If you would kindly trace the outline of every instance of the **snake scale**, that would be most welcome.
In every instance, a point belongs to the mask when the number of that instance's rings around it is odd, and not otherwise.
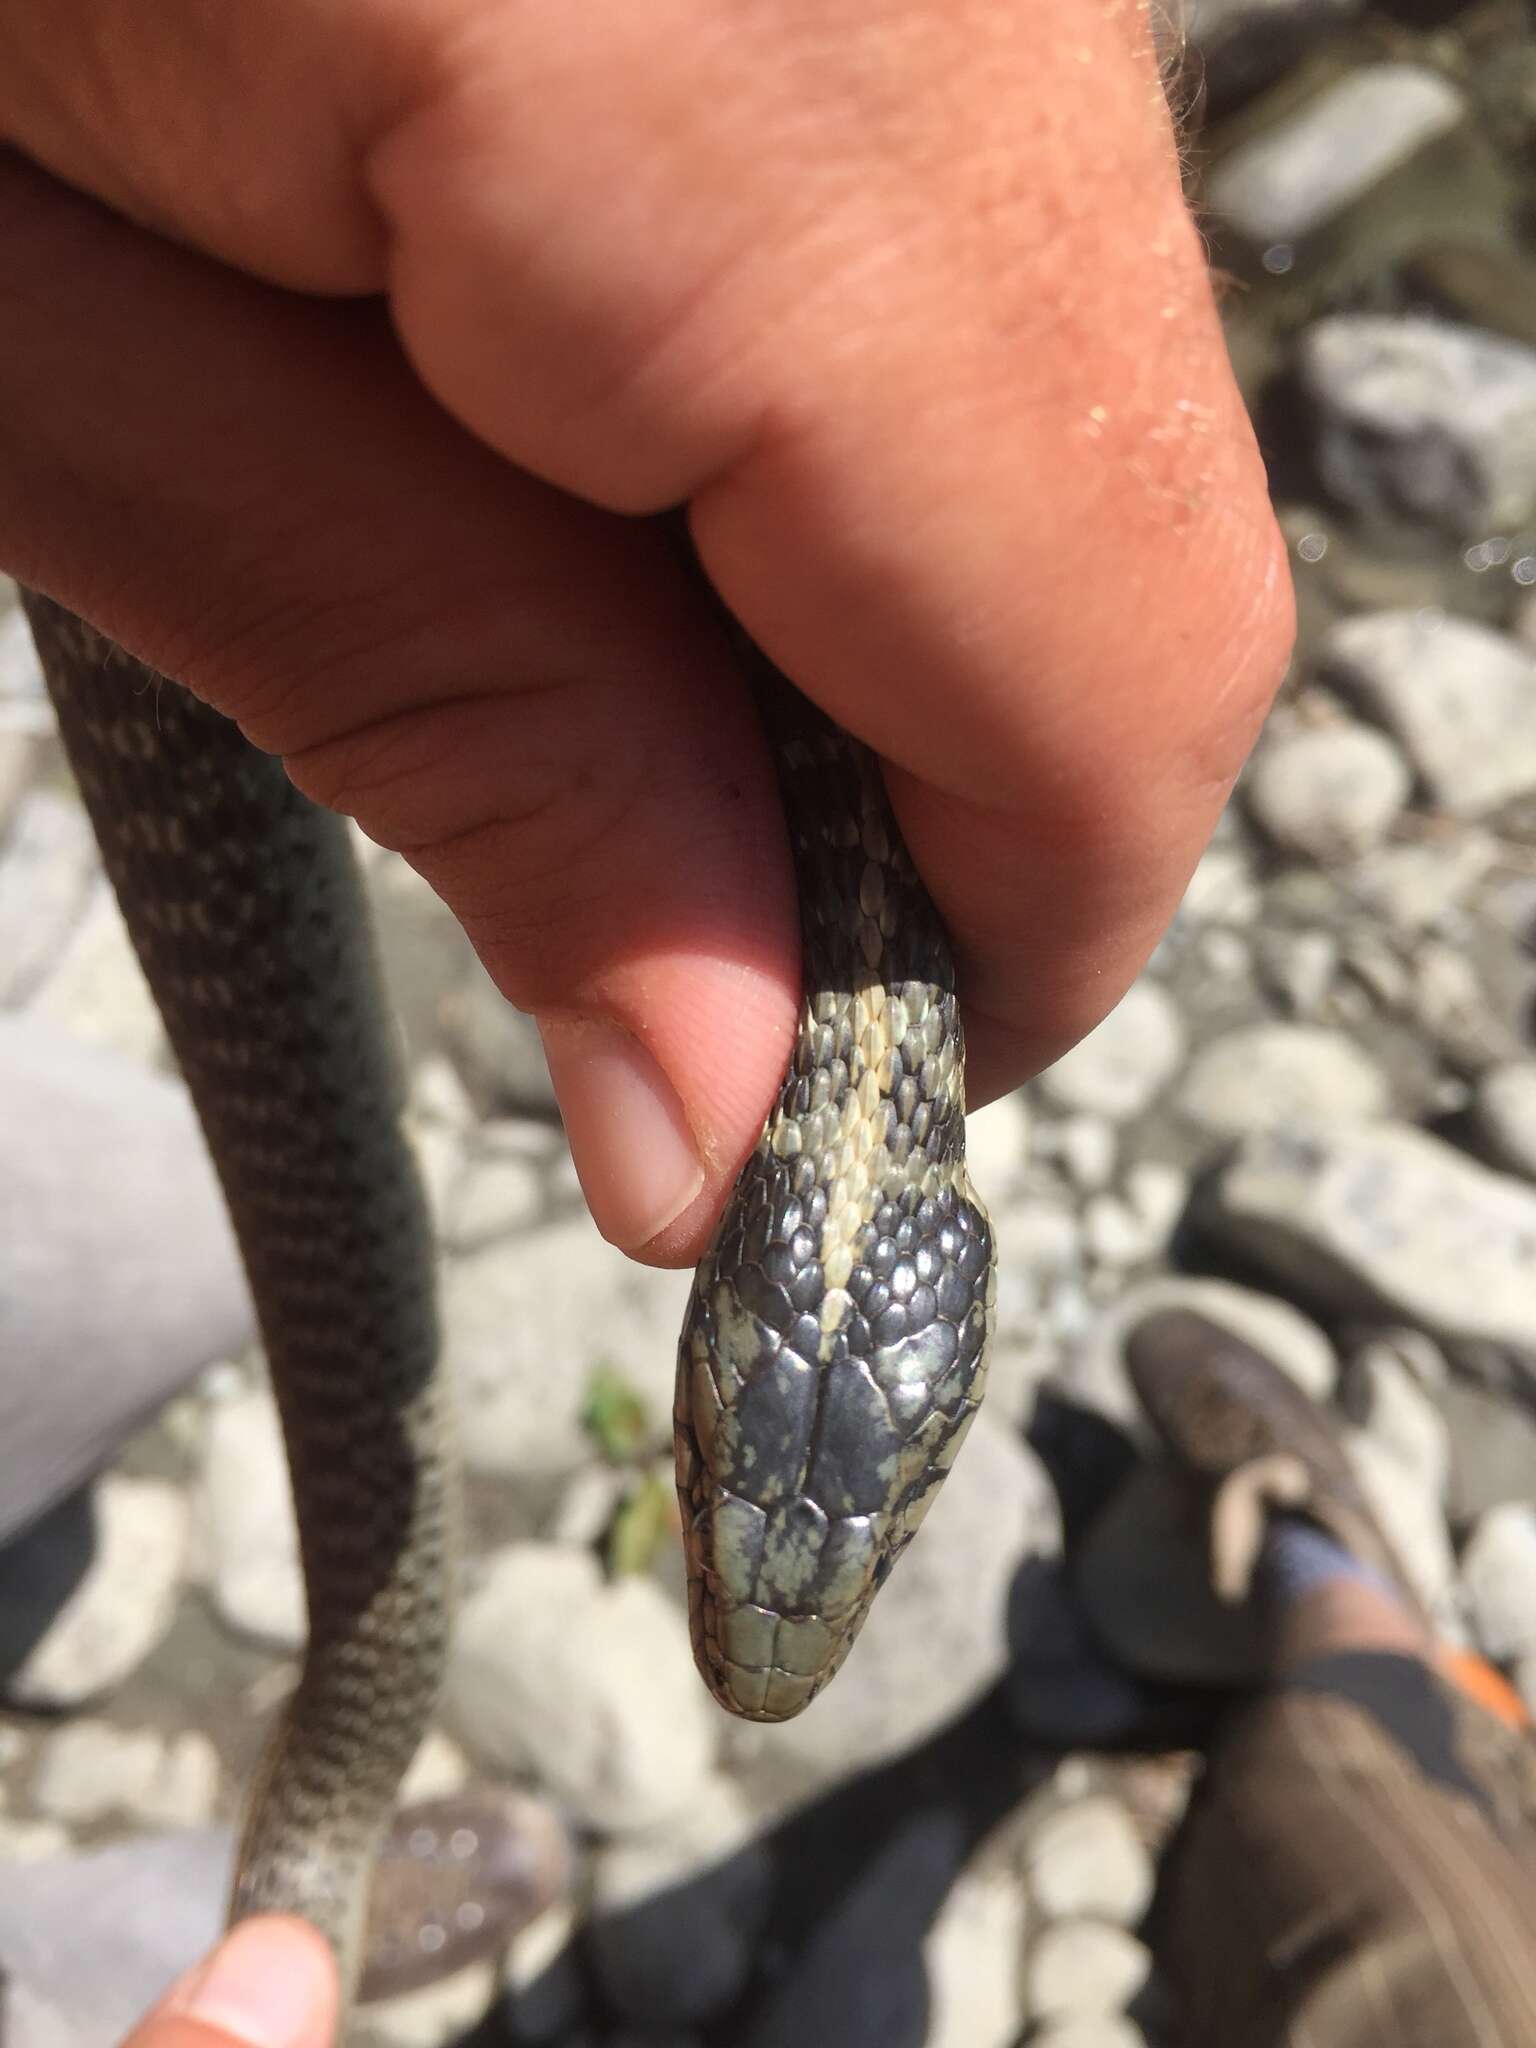
[[[302,1677],[251,1787],[230,1912],[299,1911],[324,1930],[354,1981],[372,1861],[403,1771],[433,1713],[453,1609],[456,1497],[426,1211],[406,1137],[384,996],[345,826],[312,806],[233,724],[44,597],[25,599],[64,742],[132,937],[206,1133],[249,1275],[282,1422],[299,1524],[310,1631]],[[778,761],[800,892],[805,994],[790,1069],[697,1273],[680,1346],[675,1431],[694,1654],[711,1692],[731,1712],[770,1722],[798,1713],[831,1678],[952,1461],[981,1397],[993,1297],[991,1231],[964,1164],[963,1043],[945,934],[900,837],[873,757],[749,654]]]

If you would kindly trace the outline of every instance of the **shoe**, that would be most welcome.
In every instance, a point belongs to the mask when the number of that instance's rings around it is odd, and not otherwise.
[[[1129,1374],[1143,1408],[1171,1458],[1209,1497],[1210,1580],[1220,1600],[1235,1604],[1247,1598],[1264,1537],[1266,1516],[1275,1509],[1301,1514],[1322,1526],[1357,1562],[1371,1567],[1417,1613],[1418,1603],[1404,1569],[1373,1514],[1330,1416],[1258,1349],[1196,1311],[1171,1309],[1153,1314],[1134,1327],[1125,1342]]]
[[[409,1804],[395,1816],[376,1865],[358,2002],[362,2006],[424,1988],[474,1962],[500,1955],[517,1933],[570,1891],[573,1860],[567,1833],[550,1807],[526,1795],[485,1791]]]
[[[1392,1586],[1415,1617],[1423,1618],[1420,1605],[1351,1468],[1334,1421],[1273,1362],[1244,1340],[1193,1310],[1158,1310],[1131,1329],[1125,1347],[1132,1384],[1165,1452],[1164,1461],[1141,1468],[1100,1516],[1077,1559],[1076,1587],[1091,1625],[1110,1653],[1133,1672],[1165,1682],[1224,1687],[1254,1684],[1267,1672],[1268,1646],[1261,1618],[1248,1598],[1271,1511],[1307,1515]]]

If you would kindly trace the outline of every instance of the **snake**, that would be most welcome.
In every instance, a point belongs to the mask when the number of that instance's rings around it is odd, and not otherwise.
[[[302,1671],[249,1785],[229,1907],[231,1922],[265,1910],[302,1914],[330,1940],[349,1997],[360,1966],[371,1870],[403,1773],[437,1709],[449,1648],[460,1532],[452,1415],[436,1308],[432,1230],[404,1119],[405,1091],[359,873],[344,820],[315,807],[236,724],[47,596],[22,593],[66,752],[129,932],[208,1143],[244,1262],[284,1436],[309,1614]],[[876,1595],[930,1507],[981,1402],[995,1298],[993,1232],[965,1168],[964,1041],[947,933],[901,836],[875,755],[818,711],[748,644],[742,649],[777,766],[797,879],[804,991],[788,1069],[696,1272],[679,1345],[674,1431],[691,1639],[700,1674],[723,1708],[754,1721],[779,1722],[803,1710],[840,1668]]]

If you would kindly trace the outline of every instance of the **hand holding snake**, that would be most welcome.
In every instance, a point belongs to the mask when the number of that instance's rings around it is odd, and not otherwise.
[[[1055,1],[1027,12],[933,0],[720,9],[703,0],[640,16],[499,4],[285,9],[283,26],[185,0],[148,21],[114,0],[0,4],[0,201],[9,288],[0,337],[0,563],[229,716],[308,793],[408,855],[458,912],[504,993],[540,1018],[575,1155],[600,1227],[627,1251],[667,1264],[698,1257],[782,1080],[800,996],[792,851],[769,746],[734,649],[646,513],[686,503],[702,567],[741,626],[819,706],[878,753],[902,837],[954,940],[974,1104],[1023,1078],[1110,1006],[1158,934],[1258,724],[1285,655],[1289,601],[1258,464],[1225,362],[1144,24],[1122,9]]]

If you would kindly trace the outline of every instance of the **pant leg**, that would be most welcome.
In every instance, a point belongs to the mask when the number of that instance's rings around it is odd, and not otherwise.
[[[1348,1683],[1348,1675],[1318,1673],[1240,1707],[1217,1745],[1168,1863],[1158,1913],[1158,1943],[1189,2048],[1536,2048],[1536,1748],[1415,1663],[1410,1670],[1434,1695],[1423,1711],[1388,1715],[1322,1684]]]

